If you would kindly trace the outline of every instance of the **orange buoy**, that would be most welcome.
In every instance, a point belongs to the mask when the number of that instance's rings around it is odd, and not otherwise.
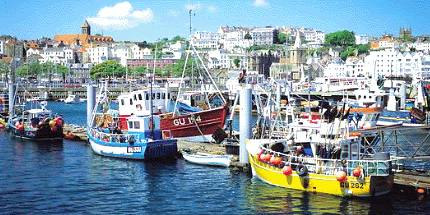
[[[346,181],[347,177],[345,172],[343,171],[338,171],[336,174],[336,178],[339,182],[343,182]]]
[[[349,133],[349,137],[357,137],[361,136],[361,133]]]
[[[265,154],[265,155],[262,160],[266,162],[269,162],[272,156],[271,154]]]
[[[417,189],[417,192],[420,194],[424,194],[425,192],[425,190],[421,188]]]
[[[353,170],[353,175],[357,177],[361,176],[361,171],[362,173],[361,168],[359,165],[358,167]]]
[[[274,165],[278,165],[282,163],[282,158],[277,156],[272,156],[270,160],[270,163]]]
[[[282,171],[284,175],[288,176],[292,174],[292,167],[289,165],[287,165],[283,167]]]

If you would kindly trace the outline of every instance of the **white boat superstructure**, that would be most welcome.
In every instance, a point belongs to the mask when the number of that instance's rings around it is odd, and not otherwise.
[[[81,102],[80,98],[75,95],[72,94],[68,96],[64,101],[66,103],[70,104],[79,103]]]

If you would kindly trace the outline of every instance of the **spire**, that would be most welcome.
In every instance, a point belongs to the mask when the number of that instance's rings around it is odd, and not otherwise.
[[[301,48],[302,44],[301,45],[300,33],[298,29],[297,31],[296,38],[294,48]]]

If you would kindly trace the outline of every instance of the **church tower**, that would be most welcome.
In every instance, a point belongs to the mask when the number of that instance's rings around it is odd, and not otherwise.
[[[293,75],[293,79],[305,79],[304,75],[303,66],[306,62],[306,50],[307,49],[302,46],[301,41],[300,32],[297,30],[294,46],[290,50],[290,59],[289,59],[291,64],[295,65],[297,70],[293,72],[292,77]]]
[[[82,30],[82,34],[92,35],[91,34],[91,28],[87,21],[86,19],[81,28]]]

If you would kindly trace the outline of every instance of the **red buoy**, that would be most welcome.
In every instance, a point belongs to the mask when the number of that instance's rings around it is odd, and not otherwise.
[[[259,151],[257,154],[257,159],[258,161],[262,161],[261,156],[263,155],[263,151]]]
[[[290,165],[286,166],[284,166],[282,170],[283,174],[287,176],[291,175],[293,170],[292,169]]]
[[[361,169],[362,168],[358,166],[358,167],[353,170],[353,175],[357,177],[360,177],[362,172]]]
[[[303,151],[302,146],[298,146],[297,149],[297,154],[301,154]]]
[[[51,131],[55,132],[56,130],[57,132],[57,127],[58,126],[54,125],[51,127]]]
[[[345,172],[343,171],[338,171],[336,174],[336,178],[339,182],[343,182],[346,181],[347,177]]]
[[[63,123],[62,119],[60,117],[56,117],[54,120],[59,127],[62,127]]]
[[[22,124],[18,124],[17,128],[19,132],[20,131],[23,131],[24,130],[24,126]]]

